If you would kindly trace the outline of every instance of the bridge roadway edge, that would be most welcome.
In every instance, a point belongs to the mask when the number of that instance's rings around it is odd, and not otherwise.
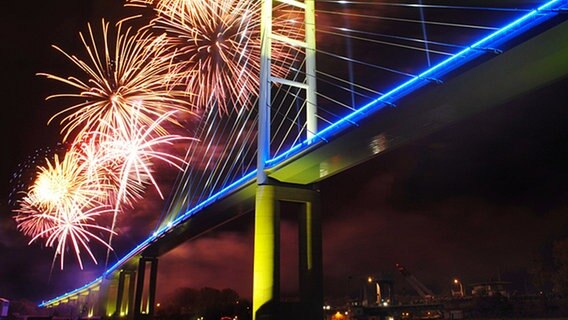
[[[370,115],[351,128],[342,133],[332,141],[321,146],[297,159],[293,159],[273,169],[269,176],[280,181],[299,184],[309,184],[321,181],[387,151],[448,126],[474,114],[502,104],[568,76],[568,20],[516,46],[477,65],[475,61],[460,67],[464,72],[444,80],[442,84],[432,83],[398,102],[396,107],[388,107]]]

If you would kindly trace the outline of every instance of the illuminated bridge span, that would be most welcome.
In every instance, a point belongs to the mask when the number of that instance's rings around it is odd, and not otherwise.
[[[303,24],[304,41],[271,32],[272,1],[263,2],[261,77],[260,94],[254,108],[235,108],[225,116],[212,111],[204,116],[194,135],[201,140],[188,148],[189,165],[177,181],[177,187],[153,234],[115,263],[98,278],[78,289],[42,303],[42,307],[54,307],[63,304],[76,308],[88,305],[90,315],[123,316],[139,319],[153,314],[158,257],[181,243],[245,213],[255,210],[255,234],[253,304],[256,319],[272,319],[279,309],[278,258],[279,201],[302,203],[305,211],[300,220],[300,305],[297,309],[301,319],[321,319],[322,292],[321,277],[321,235],[319,221],[319,194],[311,185],[393,148],[434,131],[474,113],[500,104],[552,82],[568,74],[568,0],[540,1],[460,1],[460,7],[453,1],[390,1],[280,0],[284,5],[302,13],[293,23]],[[281,63],[270,59],[271,42],[283,42],[294,48],[290,51],[297,59],[288,77],[284,80],[270,74],[270,65]]]

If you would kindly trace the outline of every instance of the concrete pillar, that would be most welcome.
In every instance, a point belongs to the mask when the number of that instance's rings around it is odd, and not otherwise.
[[[128,299],[127,303],[128,303],[127,311],[128,319],[132,319],[131,320],[135,319],[134,305],[135,299],[135,286],[136,272],[134,271],[130,271],[129,275],[128,292]]]
[[[305,0],[305,38],[307,46],[305,51],[306,57],[306,83],[308,86],[306,93],[306,112],[307,138],[309,139],[314,137],[318,130],[317,123],[317,107],[316,62],[316,41],[315,0]]]
[[[284,201],[303,204],[304,209],[300,216],[299,223],[299,245],[300,307],[294,312],[302,319],[308,319],[321,320],[323,303],[321,244],[321,231],[319,193],[301,186],[258,185],[256,196],[254,253],[253,296],[253,320],[277,319],[279,314],[280,300],[280,212],[279,203]]]
[[[119,273],[118,287],[116,303],[116,308],[115,315],[118,316],[124,316],[122,309],[123,307],[122,303],[123,299],[124,292],[125,276],[126,274],[122,269]]]
[[[133,306],[134,300],[134,294],[135,284],[134,282],[135,272],[131,270],[121,270],[119,274],[118,281],[118,289],[116,299],[116,306],[115,315],[122,317],[134,318]]]
[[[272,84],[271,79],[271,45],[272,23],[272,0],[261,0],[261,45],[260,68],[260,81],[258,105],[258,119],[257,164],[257,183],[261,185],[267,183],[268,179],[265,170],[266,162],[270,157],[270,124],[271,88]]]
[[[155,307],[155,300],[157,277],[157,265],[158,261],[157,258],[142,257],[139,261],[136,283],[133,315],[134,313],[134,319],[150,319],[153,315]],[[148,286],[146,286],[146,268],[148,261],[150,265]],[[147,293],[148,300],[144,302],[144,293]]]
[[[145,280],[145,271],[146,263],[144,258],[140,258],[139,261],[137,274],[136,279],[135,299],[134,306],[134,315],[135,319],[139,319],[141,313],[143,292]]]
[[[276,319],[278,310],[277,307],[279,300],[279,241],[279,224],[280,220],[276,194],[276,187],[272,185],[259,185],[256,192],[255,209],[254,257],[253,284],[253,319],[257,320],[272,319]]]
[[[117,273],[113,273],[102,278],[99,291],[98,308],[98,314],[102,317],[109,317],[115,314],[116,310],[117,312],[116,306],[118,290],[119,276]]]
[[[158,260],[159,259],[155,258],[151,260],[151,266],[149,284],[149,286],[148,315],[152,316],[154,315],[155,307],[157,279],[157,274]]]
[[[301,303],[307,307],[303,316],[304,319],[323,319],[323,290],[322,261],[322,243],[319,194],[314,192],[311,196],[311,201],[304,203],[304,210],[300,213],[299,222],[299,255],[300,297]]]

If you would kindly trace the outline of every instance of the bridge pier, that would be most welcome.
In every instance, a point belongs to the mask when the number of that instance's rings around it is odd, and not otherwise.
[[[156,286],[157,278],[157,273],[158,259],[154,257],[140,257],[138,265],[138,271],[136,279],[136,286],[134,298],[134,308],[133,313],[134,319],[151,319],[154,313],[155,307]],[[150,269],[149,276],[150,277],[146,278],[146,269],[149,265]]]
[[[98,313],[103,317],[111,317],[115,313],[116,309],[116,303],[118,288],[119,277],[117,273],[113,273],[107,276],[103,276],[100,286],[98,300]]]
[[[119,271],[115,272],[107,277],[102,279],[98,294],[98,312],[102,317],[111,318],[128,317],[129,319],[133,319],[132,307],[134,300],[134,290],[136,271],[122,269]],[[89,314],[93,314],[92,309]]]
[[[301,186],[259,185],[256,192],[253,290],[253,320],[267,320],[278,319],[280,314],[288,314],[291,310],[285,310],[280,302],[280,202],[291,202],[301,204],[303,208],[299,221],[299,265],[300,301],[298,305],[294,307],[294,318],[303,319],[322,319],[323,294],[322,283],[322,263],[320,205],[319,192]]]
[[[134,300],[135,279],[136,273],[132,270],[121,270],[119,275],[118,290],[116,304],[116,315],[121,317],[128,316],[129,319],[133,319],[133,312],[131,312],[133,308]]]
[[[122,269],[104,277],[101,282],[98,292],[98,306],[96,309],[102,318],[150,319],[154,312],[156,287],[157,273],[157,258],[140,257],[138,263],[138,271],[126,269]],[[148,266],[150,267],[149,275],[145,270]],[[92,315],[94,311],[90,310],[88,314]]]

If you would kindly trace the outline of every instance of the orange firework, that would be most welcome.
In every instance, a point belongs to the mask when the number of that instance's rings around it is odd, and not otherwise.
[[[53,46],[63,54],[84,72],[84,77],[72,77],[65,78],[50,74],[40,74],[67,84],[73,88],[74,92],[51,95],[47,98],[69,98],[75,102],[49,120],[63,115],[61,122],[63,126],[64,141],[74,132],[79,136],[87,132],[100,131],[106,127],[101,125],[101,120],[119,126],[135,108],[139,114],[141,123],[150,124],[163,113],[175,110],[190,113],[190,105],[187,99],[188,93],[177,90],[171,86],[170,75],[172,73],[171,56],[165,37],[155,37],[148,31],[135,32],[129,27],[123,32],[122,23],[118,24],[116,35],[113,44],[109,30],[109,23],[102,22],[102,41],[96,41],[92,28],[88,24],[88,38],[80,32],[80,37],[87,53],[87,60],[82,60],[75,55],[71,55],[57,47]],[[165,134],[163,127],[155,128]],[[178,123],[172,117],[171,122]]]
[[[82,269],[81,252],[83,247],[96,263],[96,260],[87,245],[91,238],[100,242],[100,238],[88,230],[95,229],[111,232],[111,230],[91,223],[94,217],[106,212],[110,212],[108,205],[101,204],[100,201],[105,199],[104,185],[100,182],[89,179],[85,172],[85,167],[73,152],[68,152],[61,162],[56,154],[52,163],[47,159],[47,166],[38,168],[39,172],[36,179],[24,198],[19,202],[20,208],[15,210],[16,214],[15,219],[18,224],[18,229],[26,235],[32,237],[30,243],[40,239],[45,239],[47,246],[52,246],[57,243],[56,256],[61,255],[61,267],[63,268],[66,241],[70,241]]]
[[[47,159],[47,166],[38,168],[39,172],[37,178],[29,190],[31,197],[38,206],[48,211],[56,211],[65,210],[78,204],[87,205],[104,196],[104,192],[101,191],[101,182],[90,180],[84,173],[84,166],[79,162],[74,153],[67,153],[61,162],[56,154],[52,163]]]
[[[199,93],[192,98],[193,103],[200,108],[216,107],[221,112],[227,112],[228,106],[248,108],[259,89],[260,59],[260,45],[261,1],[253,0],[221,0],[217,1],[203,0],[180,1],[162,0],[155,3],[158,16],[153,22],[154,29],[166,31],[168,41],[176,48],[175,55],[176,67],[179,72],[180,80],[187,88],[188,92]],[[295,53],[290,46],[275,42],[273,49],[273,59],[279,63],[273,63],[272,74],[279,77],[285,77],[294,61]],[[286,17],[281,16],[274,19],[273,26],[275,32],[296,39],[302,37],[301,28]]]

